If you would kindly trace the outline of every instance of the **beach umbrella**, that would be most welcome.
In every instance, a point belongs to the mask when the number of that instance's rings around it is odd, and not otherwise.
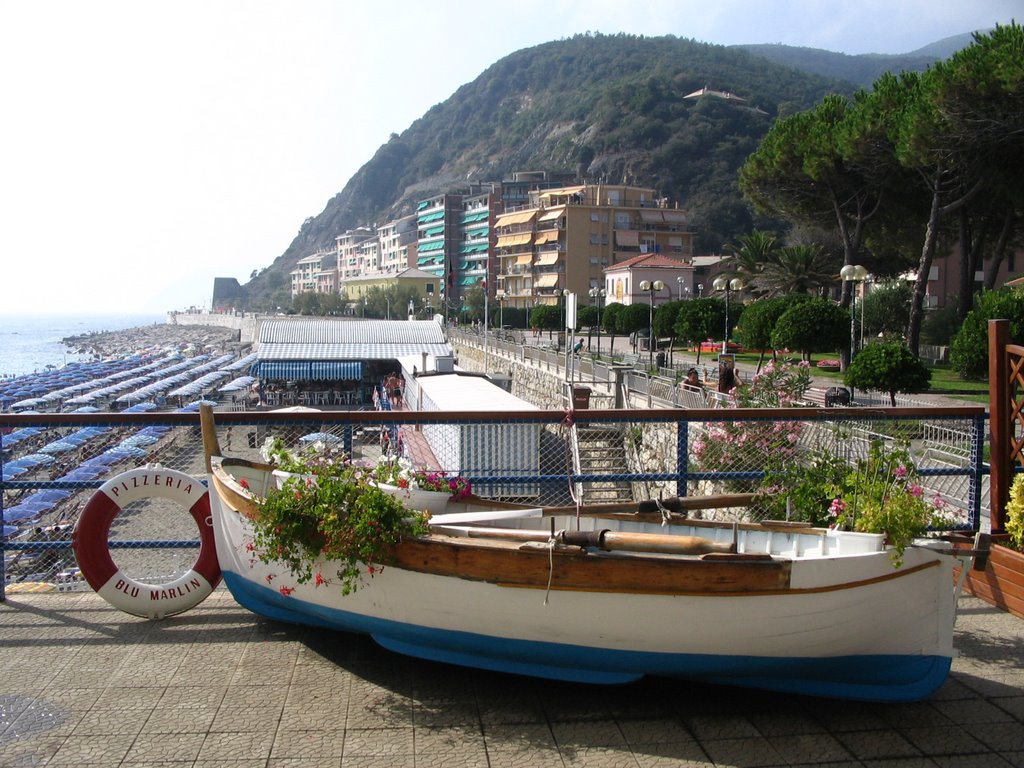
[[[4,538],[14,536],[19,530],[17,526],[9,525],[4,524],[3,527],[3,534]]]
[[[302,436],[298,441],[306,444],[319,442],[331,444],[343,442],[343,438],[335,434],[324,432],[315,432]]]
[[[54,441],[43,446],[39,450],[39,452],[46,453],[61,453],[76,450],[81,446],[73,442],[62,440]]]
[[[53,504],[44,502],[23,502],[3,510],[3,519],[5,523],[10,523],[33,518],[44,512],[52,508]]]
[[[4,482],[15,478],[27,472],[28,468],[23,466],[6,464],[3,469],[2,474],[2,478]]]
[[[11,462],[8,462],[7,467],[12,464],[21,465],[28,467],[32,467],[40,465],[47,465],[53,462],[54,458],[48,454],[38,453],[32,453],[19,457]]]

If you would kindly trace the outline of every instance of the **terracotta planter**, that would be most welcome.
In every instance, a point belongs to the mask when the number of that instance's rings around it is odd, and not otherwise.
[[[987,602],[1024,619],[1024,553],[993,542],[985,571],[969,571],[964,583],[965,590]]]

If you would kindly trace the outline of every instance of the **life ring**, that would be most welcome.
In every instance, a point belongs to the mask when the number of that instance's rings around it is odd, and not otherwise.
[[[110,604],[130,614],[146,618],[161,618],[191,609],[204,600],[221,581],[221,572],[216,552],[208,491],[198,480],[181,472],[156,465],[146,465],[120,474],[110,479],[95,492],[82,511],[74,529],[72,543],[79,567],[90,586]],[[108,544],[111,523],[129,503],[150,497],[164,498],[179,503],[188,510],[199,528],[200,548],[198,559],[187,573],[171,582],[159,584],[147,584],[128,577],[114,562]]]

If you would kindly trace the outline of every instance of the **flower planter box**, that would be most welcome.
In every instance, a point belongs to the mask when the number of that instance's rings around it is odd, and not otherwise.
[[[837,365],[818,365],[816,367],[818,371],[835,373],[841,371],[841,366]]]
[[[426,511],[432,514],[439,514],[445,510],[452,495],[446,492],[427,491],[415,488],[404,488],[384,483],[374,482],[377,487],[400,500],[407,508]]]
[[[965,590],[988,603],[1024,619],[1024,554],[1008,547],[993,543],[984,571],[969,570],[964,583]],[[961,545],[969,549],[971,545]]]

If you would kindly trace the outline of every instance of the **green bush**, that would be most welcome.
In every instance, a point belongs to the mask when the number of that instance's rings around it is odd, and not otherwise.
[[[975,309],[969,313],[951,343],[950,360],[952,366],[963,379],[982,379],[988,374],[988,319],[1009,319],[1010,340],[1017,344],[1024,343],[1024,292],[1006,289],[996,291],[986,291],[979,296]]]
[[[895,393],[911,394],[925,391],[930,388],[930,370],[901,341],[871,343],[857,354],[844,375],[845,384],[858,389],[883,391],[889,393],[891,404],[895,407]]]
[[[792,306],[780,316],[771,337],[772,347],[776,349],[787,349],[799,351],[803,354],[805,360],[809,361],[812,352],[835,352],[843,348],[848,343],[850,331],[850,317],[845,311],[829,299],[821,298],[813,298],[806,301],[799,302]]]

